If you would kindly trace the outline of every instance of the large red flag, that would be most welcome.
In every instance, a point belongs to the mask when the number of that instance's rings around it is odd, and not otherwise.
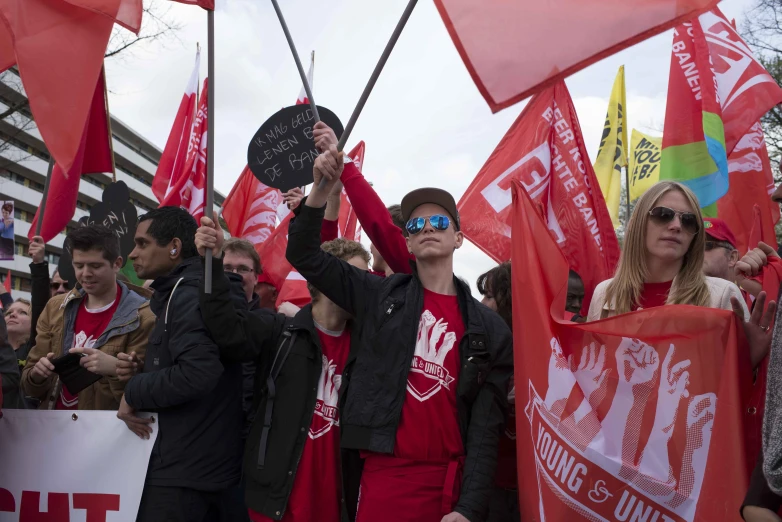
[[[728,224],[737,240],[737,248],[742,255],[752,248],[756,247],[759,239],[776,248],[777,244],[774,228],[780,217],[779,207],[771,201],[770,194],[775,188],[773,175],[762,128],[757,122],[738,143],[728,159],[730,183],[728,193],[717,202],[718,216]],[[757,226],[756,238],[751,238],[752,232]],[[757,217],[755,212],[757,206]]]
[[[360,241],[361,237],[361,228],[357,216],[353,210],[350,200],[346,192],[343,187],[341,195],[339,221],[338,226],[339,236],[356,241]],[[364,141],[360,141],[352,151],[348,155],[352,160],[360,172],[364,163],[365,149],[365,145]]]
[[[141,0],[0,0],[0,66],[0,71],[17,65],[36,125],[51,155],[66,172],[80,171],[76,164],[83,137],[78,131],[86,126],[95,88],[102,67],[104,54],[115,22],[137,33],[140,27],[142,11]]]
[[[161,156],[152,184],[152,191],[158,201],[162,201],[172,186],[172,180],[178,179],[178,174],[183,170],[185,161],[187,157],[188,147],[193,120],[195,116],[198,102],[198,76],[200,61],[200,50],[196,56],[196,61],[178,110],[164,150]]]
[[[160,203],[160,206],[178,206],[186,209],[200,224],[200,219],[203,215],[205,204],[206,175],[207,135],[208,79],[205,79],[197,113],[191,127],[187,149],[187,155],[182,170],[178,172],[172,173],[172,178],[168,192]]]
[[[215,9],[215,0],[172,0],[180,3],[192,5],[198,5],[204,9],[211,10]]]
[[[751,377],[746,343],[737,319],[731,311],[685,306],[663,306],[582,325],[563,320],[569,267],[520,182],[513,180],[513,325],[522,335],[514,335],[515,385],[516,419],[518,477],[522,520],[569,521],[627,521],[710,522],[736,519],[748,484],[742,425],[742,379]]]
[[[293,213],[289,213],[279,224],[264,243],[259,251],[263,272],[277,289],[281,289],[288,275],[292,269],[286,258],[288,227],[290,221],[293,217]]]
[[[225,200],[222,209],[222,215],[232,236],[244,238],[251,242],[259,252],[260,247],[270,236],[275,229],[277,216],[276,212],[278,207],[282,202],[282,197],[279,190],[266,186],[255,177],[248,167],[245,167],[236,183]]]
[[[59,163],[55,164],[51,174],[43,221],[40,234],[46,243],[64,230],[75,214],[81,174],[87,174],[112,172],[113,165],[106,108],[104,76],[100,73],[97,84],[93,90],[93,96],[86,126],[81,134],[81,140],[74,163],[70,169],[63,168]],[[35,234],[40,212],[37,211],[29,229],[28,238],[32,239]]]
[[[681,22],[715,6],[718,0],[638,0],[631,2],[616,0],[482,0],[434,0],[452,39],[476,85],[494,113],[522,100],[599,60],[672,27]]]
[[[586,290],[585,309],[597,284],[612,276],[619,257],[619,247],[609,214],[586,150],[576,112],[565,84],[561,82],[535,96],[525,108],[487,161],[458,204],[464,235],[499,263],[511,258],[511,181],[520,180],[546,218],[548,226],[571,266],[582,278]]]

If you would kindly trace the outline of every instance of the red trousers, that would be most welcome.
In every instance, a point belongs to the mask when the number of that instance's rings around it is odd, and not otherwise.
[[[460,458],[447,462],[424,462],[379,455],[371,455],[366,458],[362,475],[356,522],[397,522],[401,520],[408,522],[440,522],[442,517],[452,512],[458,500],[461,483],[464,459]]]

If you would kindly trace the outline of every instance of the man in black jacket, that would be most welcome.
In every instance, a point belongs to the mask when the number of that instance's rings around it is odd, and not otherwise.
[[[356,353],[358,336],[349,321],[349,315],[311,287],[312,304],[304,307],[292,319],[263,309],[250,312],[234,311],[229,302],[228,280],[223,272],[223,240],[212,220],[204,218],[196,236],[196,244],[202,256],[206,249],[213,250],[213,290],[211,294],[201,293],[201,311],[204,321],[213,337],[220,340],[220,349],[225,358],[257,362],[254,408],[257,412],[245,449],[244,468],[246,484],[246,501],[254,522],[281,520],[288,522],[337,522],[355,514],[359,469],[344,470],[340,459],[338,397],[343,369],[350,353]],[[368,270],[369,255],[360,244],[343,238],[325,243],[322,248],[336,257],[361,270]],[[350,462],[358,464],[354,454]]]
[[[224,491],[238,483],[240,478],[242,412],[241,405],[241,365],[221,362],[218,348],[201,320],[198,295],[204,270],[193,242],[197,223],[185,210],[174,207],[161,207],[140,217],[135,236],[135,248],[129,256],[140,279],[155,279],[152,285],[154,292],[150,305],[157,319],[149,340],[142,373],[132,377],[127,384],[118,415],[134,433],[144,437],[149,435],[149,421],[136,416],[135,411],[157,412],[158,434],[151,456],[137,521],[202,522],[209,513],[219,512]],[[240,306],[247,307],[239,295]]]
[[[343,158],[333,146],[315,160],[313,189],[299,216],[290,225],[287,258],[306,280],[362,324],[360,351],[343,372],[341,412],[342,447],[363,450],[365,457],[357,522],[409,521],[478,522],[484,519],[492,490],[500,433],[504,427],[508,384],[512,369],[511,331],[500,317],[471,297],[469,288],[453,276],[453,254],[463,241],[456,204],[450,194],[437,189],[422,189],[408,194],[401,203],[406,225],[408,247],[418,262],[413,275],[373,276],[321,251],[317,245],[326,196],[342,174]]]

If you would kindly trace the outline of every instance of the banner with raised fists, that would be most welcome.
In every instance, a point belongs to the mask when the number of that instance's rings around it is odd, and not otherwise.
[[[513,181],[513,327],[525,334],[514,336],[516,423],[521,520],[700,522],[736,519],[748,481],[745,463],[740,384],[751,377],[746,347],[737,329],[742,328],[732,312],[688,306],[665,306],[585,324],[573,323],[563,320],[569,267],[520,182]]]

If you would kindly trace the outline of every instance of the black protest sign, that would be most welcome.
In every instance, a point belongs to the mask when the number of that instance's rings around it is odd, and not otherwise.
[[[79,226],[94,225],[101,225],[111,230],[118,237],[120,244],[120,253],[125,263],[134,247],[134,237],[137,225],[138,214],[135,206],[130,200],[130,191],[124,182],[120,181],[108,185],[102,195],[102,202],[98,203],[92,207],[89,216],[82,217],[78,222]],[[61,278],[74,285],[76,281],[75,273],[72,264],[72,250],[69,242],[66,238],[63,245],[63,251],[58,264],[58,269]]]
[[[294,188],[304,186],[313,182],[312,168],[318,154],[313,137],[313,127],[316,121],[309,105],[295,105],[282,109],[267,120],[255,134],[248,148],[248,165],[257,179],[267,186],[273,187],[285,192]],[[333,130],[338,139],[345,129],[335,114],[326,108],[317,106],[320,119]]]

